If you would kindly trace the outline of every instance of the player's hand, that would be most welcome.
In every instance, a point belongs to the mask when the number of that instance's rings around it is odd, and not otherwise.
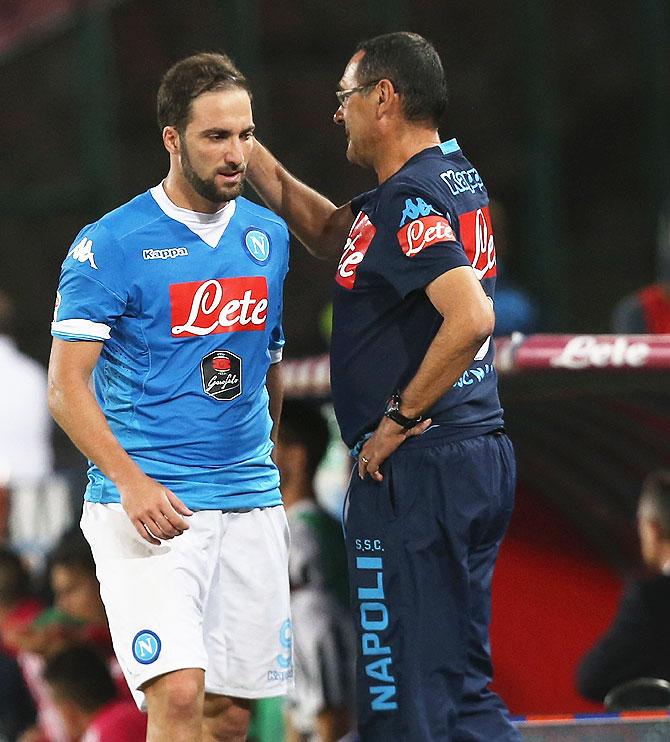
[[[380,482],[384,480],[380,470],[381,465],[407,438],[422,434],[433,423],[430,418],[422,421],[408,431],[387,417],[383,417],[374,433],[365,443],[359,455],[358,462],[358,475],[362,479],[369,474],[374,480]]]
[[[158,545],[164,540],[171,539],[181,534],[190,527],[183,516],[189,516],[194,513],[175,495],[166,487],[146,475],[142,474],[131,483],[119,486],[123,508],[140,536],[151,544]]]

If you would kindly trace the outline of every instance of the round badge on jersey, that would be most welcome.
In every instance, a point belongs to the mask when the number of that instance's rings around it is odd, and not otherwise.
[[[258,264],[263,265],[269,260],[270,254],[270,239],[267,233],[257,228],[252,228],[247,230],[244,236],[244,245],[250,257]]]
[[[157,634],[150,630],[146,629],[137,633],[132,642],[132,649],[134,658],[141,664],[152,664],[158,657],[161,650],[161,641]]]

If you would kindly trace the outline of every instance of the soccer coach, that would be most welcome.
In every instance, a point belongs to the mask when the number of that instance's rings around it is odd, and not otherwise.
[[[495,253],[487,193],[479,173],[465,157],[455,139],[441,142],[437,126],[446,104],[446,84],[440,58],[427,40],[405,32],[382,35],[361,44],[347,65],[340,82],[334,122],[345,127],[348,160],[375,171],[380,185],[339,208],[291,175],[257,142],[249,164],[249,179],[270,207],[285,218],[297,238],[317,257],[340,256],[335,282],[331,367],[333,402],[343,437],[358,461],[344,508],[353,608],[359,634],[357,681],[359,729],[363,742],[397,740],[519,740],[502,700],[488,688],[492,673],[488,635],[491,581],[495,561],[513,506],[515,463],[512,446],[505,433],[490,339],[494,324]]]

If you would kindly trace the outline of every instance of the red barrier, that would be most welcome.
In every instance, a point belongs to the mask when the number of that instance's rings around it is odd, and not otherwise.
[[[578,371],[601,370],[654,370],[670,368],[670,335],[560,335],[542,334],[527,336],[516,334],[510,337],[496,339],[496,368],[501,375],[532,370],[559,370]],[[287,395],[297,397],[327,397],[330,391],[328,355],[323,355],[298,359],[286,359],[283,364]]]
[[[500,372],[520,371],[534,369],[565,369],[574,371],[600,369],[654,369],[670,367],[670,335],[538,335],[528,336],[516,335],[509,338],[502,338],[496,341],[497,357],[496,366]]]

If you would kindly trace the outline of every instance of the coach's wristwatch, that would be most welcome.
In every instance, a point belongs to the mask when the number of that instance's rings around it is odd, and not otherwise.
[[[401,399],[400,394],[397,392],[389,399],[383,416],[387,417],[399,425],[406,430],[409,430],[422,421],[423,417],[420,415],[415,418],[411,418],[404,415],[400,412]]]

